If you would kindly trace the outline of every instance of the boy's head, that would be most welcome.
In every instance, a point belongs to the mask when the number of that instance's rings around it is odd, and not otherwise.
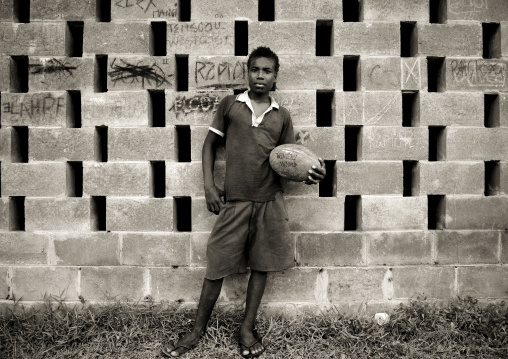
[[[250,68],[253,60],[257,58],[263,57],[271,59],[274,61],[274,69],[276,74],[278,73],[279,67],[279,59],[278,57],[270,48],[261,46],[253,50],[250,54],[247,63],[247,67]]]
[[[266,47],[259,47],[252,51],[248,59],[247,65],[248,67],[248,72],[249,86],[250,90],[259,95],[266,96],[270,90],[273,90],[279,68],[279,60],[276,54],[270,49]]]

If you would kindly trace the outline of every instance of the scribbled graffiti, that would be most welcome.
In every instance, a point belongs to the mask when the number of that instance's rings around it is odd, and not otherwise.
[[[157,8],[157,7],[154,2],[154,0],[119,0],[115,2],[115,5],[122,8],[128,8],[137,6],[145,12],[146,14],[151,7]]]
[[[173,111],[178,114],[182,114],[186,115],[190,113],[197,112],[215,112],[219,103],[220,103],[220,98],[217,96],[201,95],[197,95],[188,98],[184,96],[177,96],[174,103],[168,111]]]
[[[223,62],[217,63],[210,61],[196,61],[195,66],[195,83],[199,86],[205,83],[206,86],[211,87],[226,87],[232,83],[230,82],[245,82],[247,74],[247,63],[242,61],[230,62],[225,61]],[[206,84],[207,82],[211,82],[213,84]]]
[[[506,75],[507,65],[505,62],[482,60],[469,60],[462,59],[458,60],[452,60],[450,64],[453,82],[466,82],[472,86],[480,86],[484,85],[495,86],[503,86],[506,82]]]
[[[143,64],[141,60],[134,64],[128,62],[124,60],[115,58],[110,65],[111,70],[107,73],[115,87],[119,81],[125,84],[140,84],[142,88],[148,87],[151,88],[158,88],[164,85],[170,85],[169,78],[173,77],[173,74],[167,75],[159,65],[155,62],[150,65]]]
[[[314,137],[312,135],[309,131],[302,130],[298,130],[295,135],[295,139],[296,143],[304,145],[302,144],[304,144],[310,141],[314,141]]]
[[[66,100],[64,96],[55,97],[54,95],[48,93],[46,94],[41,94],[25,95],[9,100],[2,99],[2,115],[11,116],[30,119],[37,118],[41,116],[51,115],[58,116],[60,112],[65,110],[65,104]]]
[[[78,68],[75,66],[71,66],[66,60],[60,60],[53,58],[46,61],[41,59],[41,63],[33,64],[29,64],[29,72],[34,75],[38,75],[53,74],[57,75],[59,78],[74,77],[74,71]]]
[[[483,13],[487,10],[488,6],[487,0],[450,0],[449,7],[449,12],[452,14],[459,15],[465,19],[469,19],[474,17],[478,13]]]

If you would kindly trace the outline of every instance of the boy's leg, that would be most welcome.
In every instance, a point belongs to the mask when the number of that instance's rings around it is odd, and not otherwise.
[[[264,293],[267,279],[267,272],[263,272],[252,270],[248,285],[246,304],[245,317],[240,329],[240,338],[243,344],[250,347],[250,343],[254,343],[257,339],[253,332],[255,320],[260,303]],[[257,355],[262,353],[264,349],[261,343],[255,343],[250,349],[250,354]],[[249,355],[249,350],[242,349],[242,355]]]

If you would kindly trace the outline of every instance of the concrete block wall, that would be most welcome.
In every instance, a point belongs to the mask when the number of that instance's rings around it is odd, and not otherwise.
[[[0,0],[0,305],[14,301],[39,302],[48,293],[72,302],[156,299],[192,304],[197,302],[206,264],[206,242],[216,217],[206,210],[201,169],[201,148],[218,103],[225,96],[247,88],[246,55],[257,46],[267,45],[280,55],[281,68],[273,96],[292,113],[296,139],[326,160],[328,176],[318,187],[283,181],[294,247],[295,269],[270,275],[263,306],[281,311],[297,307],[321,308],[333,305],[345,310],[363,305],[384,308],[420,295],[440,301],[470,294],[485,301],[508,298],[508,9],[505,0],[462,1],[393,0],[329,1],[274,0],[271,6],[260,8],[258,1],[206,0],[178,1],[109,1],[33,0],[24,8],[11,0]],[[244,301],[247,275],[236,275],[226,280],[220,301],[226,303]],[[224,148],[218,149],[215,178],[220,186],[225,175]]]

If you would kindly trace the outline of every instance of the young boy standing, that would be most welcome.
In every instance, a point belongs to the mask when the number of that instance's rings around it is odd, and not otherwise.
[[[267,47],[257,47],[248,58],[248,70],[249,90],[239,95],[226,96],[219,104],[203,146],[202,159],[205,195],[208,210],[219,215],[209,238],[207,248],[207,268],[193,330],[182,337],[174,346],[161,350],[166,356],[177,357],[196,346],[205,329],[221,290],[224,277],[238,273],[244,273],[248,263],[251,271],[247,292],[245,315],[240,331],[241,354],[245,357],[257,357],[265,350],[254,329],[254,324],[267,280],[267,272],[280,271],[293,267],[294,263],[293,245],[290,238],[287,213],[282,195],[282,188],[279,176],[269,166],[269,156],[272,149],[280,145],[295,142],[292,122],[288,111],[277,104],[269,94],[277,78],[279,63],[277,55]],[[225,139],[226,146],[226,171],[224,192],[215,186],[213,176],[216,148]],[[318,184],[326,174],[323,160],[319,159],[322,167],[309,169],[307,184]]]

